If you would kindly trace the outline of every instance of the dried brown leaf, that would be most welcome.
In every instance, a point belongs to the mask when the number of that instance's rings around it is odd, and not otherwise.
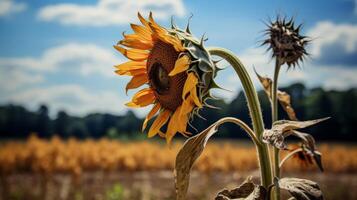
[[[278,90],[277,92],[277,96],[279,101],[286,113],[287,113],[290,120],[294,120],[294,121],[298,120],[295,113],[294,109],[292,107],[291,102],[291,98],[289,94],[285,92]]]
[[[312,157],[313,157],[317,165],[321,171],[323,171],[323,167],[322,163],[321,154],[316,148],[316,144],[314,139],[310,134],[301,132],[294,130],[292,131],[292,135],[294,135],[301,139],[302,139],[303,143],[302,150],[303,148],[303,151]]]
[[[305,128],[311,126],[328,119],[329,118],[324,118],[320,119],[305,121],[298,121],[282,120],[274,122],[272,128],[269,130],[265,130],[263,134],[263,142],[271,144],[276,147],[280,149],[286,149],[287,146],[284,140],[287,137],[293,133],[293,130]]]
[[[185,200],[189,184],[190,171],[196,159],[200,156],[204,149],[208,140],[213,134],[217,132],[218,127],[229,118],[222,118],[200,133],[186,140],[186,141],[181,149],[178,153],[176,157],[175,168],[175,175],[176,195],[177,193],[176,200]]]
[[[279,180],[275,178],[275,185],[277,185],[282,189],[289,191],[290,194],[297,199],[302,200],[324,200],[323,195],[321,190],[317,183],[309,180],[304,179],[292,178],[283,178]]]
[[[264,77],[258,74],[257,71],[256,72],[254,68],[254,70],[255,72],[258,78],[262,85],[265,92],[270,100],[271,100],[272,86],[273,81],[269,78],[270,77],[264,76]]]
[[[252,182],[250,178],[247,179],[247,180],[238,187],[232,190],[228,190],[226,189],[218,193],[215,199],[216,200],[232,200],[236,199],[249,200],[264,200],[266,196],[267,193],[264,187],[260,185],[257,185]]]
[[[287,113],[290,120],[298,120],[296,116],[295,112],[291,104],[291,98],[289,94],[283,91],[278,90],[277,92],[277,96],[278,100],[285,111]],[[272,85],[273,81],[268,77],[264,77],[260,75],[255,71],[255,72],[263,87],[265,92],[270,100],[272,99],[271,95],[272,91]]]

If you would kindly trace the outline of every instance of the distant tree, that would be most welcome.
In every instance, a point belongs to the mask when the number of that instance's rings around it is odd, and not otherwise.
[[[38,114],[37,119],[36,131],[39,135],[40,137],[49,138],[51,135],[51,121],[49,117],[49,113],[48,108],[46,105],[40,105],[39,109],[37,113]]]
[[[68,125],[71,121],[70,122],[70,118],[65,111],[59,111],[57,114],[57,116],[54,123],[54,130],[55,134],[57,134],[63,138],[68,138],[70,135],[68,129]]]
[[[118,120],[115,126],[117,129],[119,133],[128,133],[126,134],[136,133],[140,131],[141,130],[142,120],[138,119],[134,113],[133,111],[129,110],[125,115]]]
[[[357,134],[357,127],[355,123],[357,122],[357,90],[355,89],[350,89],[342,94],[341,102],[339,102],[341,115],[338,119],[339,120],[341,125],[340,129],[342,138],[349,139],[351,139],[351,141],[356,141],[357,139],[356,132]]]
[[[85,124],[87,128],[88,132],[91,137],[98,138],[105,134],[105,130],[103,122],[103,115],[99,114],[90,114],[84,118]]]
[[[0,106],[0,138],[25,138],[32,132],[36,132],[42,137],[48,138],[56,133],[65,138],[72,137],[84,138],[89,137],[98,138],[106,136],[110,137],[129,138],[137,138],[145,135],[136,133],[141,131],[143,119],[138,118],[130,109],[125,115],[118,116],[109,114],[90,114],[84,117],[78,117],[70,116],[64,111],[59,111],[53,121],[49,116],[49,108],[45,105],[41,105],[36,112],[30,111],[22,106],[9,104]],[[299,120],[306,120],[320,118],[330,116],[331,119],[319,125],[303,131],[311,133],[317,139],[341,140],[356,141],[356,137],[357,128],[355,124],[357,120],[357,88],[344,91],[326,91],[322,88],[308,89],[301,83],[297,83],[280,89],[287,92],[291,97],[292,104]],[[194,116],[188,127],[190,132],[195,133],[203,130],[220,118],[226,116],[236,116],[251,126],[251,120],[248,114],[247,103],[243,92],[239,92],[237,96],[229,103],[222,100],[214,100],[207,102],[213,106],[218,107],[218,109],[204,107],[199,113],[204,119],[198,116]],[[214,137],[235,138],[244,138],[247,136],[240,128],[233,124],[228,124],[221,127],[219,134]],[[265,124],[270,124],[271,119],[270,106],[270,102],[263,90],[258,92]],[[279,107],[279,119],[289,119],[281,107]],[[153,120],[148,123],[149,128]]]
[[[69,135],[82,139],[85,138],[89,136],[87,127],[86,126],[84,122],[79,118],[73,118],[71,123],[70,123],[68,127],[68,131]]]

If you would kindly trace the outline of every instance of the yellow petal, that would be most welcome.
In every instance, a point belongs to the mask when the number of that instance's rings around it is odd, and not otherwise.
[[[196,86],[198,82],[198,80],[193,72],[192,72],[188,74],[183,90],[182,95],[182,99],[185,100],[187,94],[195,87],[196,87]]]
[[[154,103],[155,99],[155,96],[153,91],[149,88],[145,88],[141,90],[134,95],[131,102],[127,103],[126,106],[131,107],[144,107],[153,103]]]
[[[134,76],[133,77],[126,86],[126,92],[130,89],[134,89],[139,87],[143,85],[148,82],[148,77],[146,73],[142,74],[141,74]]]
[[[202,105],[202,104],[199,99],[197,95],[197,87],[193,87],[191,91],[190,92],[190,96],[194,103],[200,108],[204,107]]]
[[[120,44],[127,47],[131,48],[144,50],[148,50],[152,49],[153,45],[153,43],[145,40],[135,39],[129,39],[127,38],[120,41],[119,40],[119,44]]]
[[[149,27],[156,27],[154,28],[158,30],[157,31],[162,33],[166,33],[167,31],[158,24],[157,24],[153,18],[152,12],[150,12],[149,17],[150,24],[148,25],[153,25]]]
[[[166,134],[165,134],[167,142],[169,145],[171,143],[172,139],[177,132],[178,132],[187,137],[190,133],[186,131],[187,126],[190,115],[191,110],[192,112],[193,107],[192,100],[191,102],[190,100],[185,103],[177,108],[175,112],[171,117]]]
[[[179,124],[178,119],[179,121],[179,116],[181,108],[181,106],[177,108],[173,115],[172,115],[168,124],[168,126],[165,136],[166,134],[166,140],[168,144],[170,144],[172,139],[176,133],[177,131],[178,133]]]
[[[134,33],[135,34],[123,34],[124,38],[124,40],[143,40],[143,38],[138,35]],[[144,40],[147,42],[150,42],[148,41]]]
[[[185,51],[185,49],[182,45],[180,40],[177,38],[175,38],[172,36],[169,37],[174,39],[172,41],[170,38],[170,43],[172,44],[176,51],[181,52]]]
[[[185,50],[185,49],[182,45],[180,40],[176,37],[173,36],[169,34],[167,30],[159,25],[155,22],[152,16],[152,15],[151,11],[149,17],[150,22],[149,25],[151,28],[153,32],[153,37],[159,37],[157,38],[167,43],[172,44],[176,51],[181,52]]]
[[[186,115],[190,114],[194,107],[194,103],[190,96],[188,98],[183,101],[180,112],[180,116],[186,116]]]
[[[156,135],[160,130],[161,127],[166,123],[170,116],[171,112],[170,110],[163,110],[165,111],[161,112],[155,120],[150,128],[148,135],[148,137],[152,137]]]
[[[162,106],[158,103],[156,103],[153,107],[152,109],[146,117],[143,123],[142,127],[142,131],[144,131],[147,125],[147,122],[158,112],[161,107]]]
[[[145,20],[145,18],[143,18],[141,14],[138,12],[138,17],[142,24],[146,27],[150,29],[150,27],[148,21]]]
[[[123,63],[119,65],[114,66],[119,70],[124,71],[135,69],[146,69],[146,61],[130,61]]]
[[[125,104],[126,106],[135,108],[138,107],[139,107],[139,106],[132,102],[129,102]]]
[[[126,49],[121,47],[117,45],[114,45],[114,48],[118,50],[120,52],[125,56],[130,59],[136,61],[142,61],[147,59],[149,54],[148,51],[141,50],[135,49]]]
[[[190,60],[188,56],[187,55],[183,55],[185,56],[182,56],[178,59],[176,60],[174,68],[169,74],[169,76],[173,76],[177,74],[185,71],[189,68]]]
[[[181,52],[185,51],[185,49],[182,45],[180,40],[174,36],[170,35],[169,34],[166,30],[160,27],[154,25],[150,23],[150,25],[153,31],[153,38],[156,38],[166,43],[170,44],[174,47],[177,52]]]
[[[116,70],[115,72],[119,75],[123,75],[134,76],[144,74],[146,74],[147,70],[144,68],[145,69],[140,69],[124,70]]]
[[[134,32],[141,37],[149,41],[152,40],[151,33],[152,35],[151,29],[146,29],[148,28],[139,25],[133,24],[131,24],[131,26]]]
[[[136,108],[145,107],[151,104],[153,104],[155,99],[145,98],[147,99],[145,99],[142,101],[136,103],[134,102],[129,102],[125,104],[125,105],[129,107]]]
[[[160,137],[165,138],[166,138],[165,133],[164,133],[161,131],[159,131],[158,134]]]

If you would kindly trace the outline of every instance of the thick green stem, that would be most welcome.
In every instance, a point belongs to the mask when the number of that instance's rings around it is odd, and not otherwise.
[[[236,57],[234,53],[226,49],[220,48],[209,48],[210,55],[215,55],[224,58],[227,62],[231,64],[234,69],[241,80],[245,95],[247,99],[249,110],[253,125],[253,129],[256,135],[257,139],[261,142],[261,137],[263,133],[264,129],[264,125],[262,115],[262,113],[259,101],[256,91],[249,75],[245,68],[238,58]],[[263,187],[268,188],[272,183],[272,175],[269,152],[266,144],[261,143],[256,145],[258,151],[259,161],[261,173],[261,180]]]
[[[274,74],[272,89],[272,97],[271,101],[272,117],[272,123],[273,123],[278,120],[278,102],[277,95],[278,87],[277,89],[278,83],[278,78],[281,65],[279,59],[276,59],[276,62]],[[279,154],[279,149],[275,147],[273,147],[273,150],[274,176],[279,178],[280,176],[280,169],[279,165],[280,161]],[[280,188],[278,187],[276,187],[275,191],[275,199],[278,200],[280,199]]]

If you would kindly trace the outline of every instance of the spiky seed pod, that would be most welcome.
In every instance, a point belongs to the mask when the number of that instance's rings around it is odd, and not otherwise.
[[[305,48],[310,41],[307,37],[300,34],[301,24],[296,27],[294,25],[294,21],[292,17],[288,22],[285,18],[277,17],[275,22],[270,22],[266,31],[268,38],[263,41],[262,45],[269,45],[268,50],[272,49],[272,56],[279,60],[280,64],[287,64],[290,68],[290,66],[294,66],[304,59],[305,56],[308,55]]]

